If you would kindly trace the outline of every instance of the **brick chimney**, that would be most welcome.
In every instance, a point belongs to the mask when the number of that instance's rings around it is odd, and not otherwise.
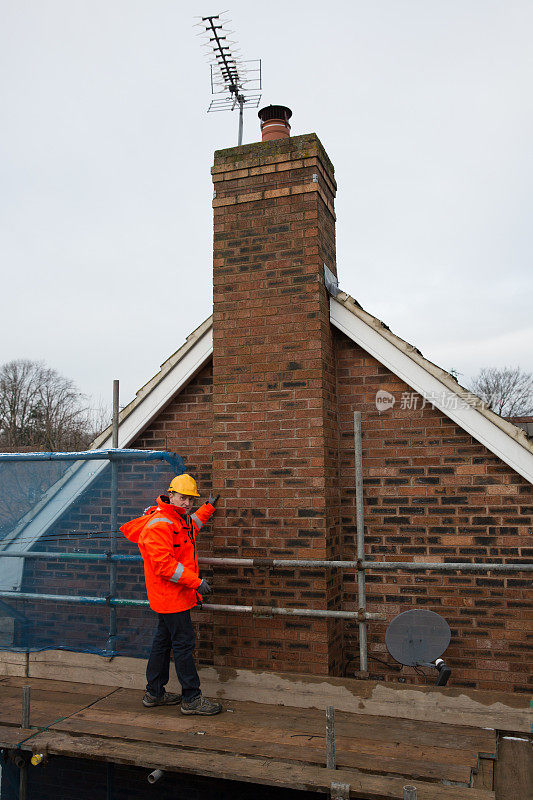
[[[316,134],[291,137],[282,131],[284,137],[216,152],[212,170],[214,185],[214,228],[213,485],[221,494],[221,507],[213,528],[214,556],[320,559],[339,557],[338,436],[334,386],[335,370],[328,297],[324,284],[324,263],[336,275],[335,250],[334,169]],[[337,674],[340,668],[341,634],[337,621],[233,614],[214,618],[215,665]],[[217,602],[247,605],[340,609],[338,577],[321,569],[280,570],[229,568],[216,569]]]

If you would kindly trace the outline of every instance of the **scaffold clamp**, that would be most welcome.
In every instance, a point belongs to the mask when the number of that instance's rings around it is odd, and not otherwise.
[[[331,800],[350,800],[350,786],[351,785],[337,782],[331,782],[330,793]]]

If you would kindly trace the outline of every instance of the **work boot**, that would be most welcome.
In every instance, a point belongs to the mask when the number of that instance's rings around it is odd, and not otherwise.
[[[176,705],[180,703],[182,699],[181,694],[171,693],[166,691],[159,697],[152,696],[147,690],[142,700],[143,706],[150,707],[172,705]]]
[[[198,715],[209,716],[219,714],[222,710],[222,705],[218,702],[204,698],[201,693],[200,695],[191,701],[188,702],[183,700],[181,704],[181,713],[187,715]]]

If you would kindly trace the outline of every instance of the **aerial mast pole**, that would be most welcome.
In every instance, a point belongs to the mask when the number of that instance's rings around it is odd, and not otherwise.
[[[261,60],[245,61],[238,60],[236,55],[238,51],[232,50],[230,46],[236,44],[227,37],[231,32],[224,28],[221,14],[202,17],[198,25],[203,28],[201,36],[208,37],[204,45],[209,48],[209,55],[211,71],[211,86],[212,94],[225,94],[224,98],[216,98],[211,101],[208,112],[228,110],[233,110],[238,107],[239,112],[238,133],[238,145],[242,145],[244,109],[245,105],[253,108],[257,108],[261,99],[261,94],[256,93],[262,89],[261,66]]]
[[[238,143],[239,147],[242,143],[243,133],[243,118],[244,102],[244,98],[242,95],[238,95],[237,97],[239,104],[239,118],[238,139]]]

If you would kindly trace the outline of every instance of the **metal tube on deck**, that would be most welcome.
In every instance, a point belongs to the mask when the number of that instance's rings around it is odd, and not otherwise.
[[[357,538],[357,557],[359,565],[364,561],[364,522],[363,489],[362,448],[361,413],[355,410],[354,415],[355,470],[356,486],[356,516]],[[360,670],[363,672],[367,671],[367,633],[366,620],[362,618],[359,622],[359,636]],[[366,612],[366,593],[364,568],[359,568],[357,575],[358,599],[358,608],[360,612]]]
[[[27,786],[28,766],[25,762],[24,764],[20,766],[19,785],[19,793],[18,800],[27,800]]]
[[[115,777],[114,762],[107,762],[106,769],[106,800],[115,800],[114,783],[115,785]]]
[[[30,686],[22,686],[22,716],[21,727],[24,729],[28,729],[30,726],[30,693],[31,691]]]
[[[416,787],[409,785],[403,786],[403,800],[417,800],[417,791]]]
[[[161,769],[157,769],[153,771],[147,776],[147,781],[151,784],[153,784],[160,780],[162,778],[163,778],[165,773]]]
[[[328,769],[336,769],[335,733],[335,714],[333,705],[326,708],[326,765]]]
[[[341,783],[332,781],[330,787],[330,796],[331,800],[350,800],[350,784]]]

